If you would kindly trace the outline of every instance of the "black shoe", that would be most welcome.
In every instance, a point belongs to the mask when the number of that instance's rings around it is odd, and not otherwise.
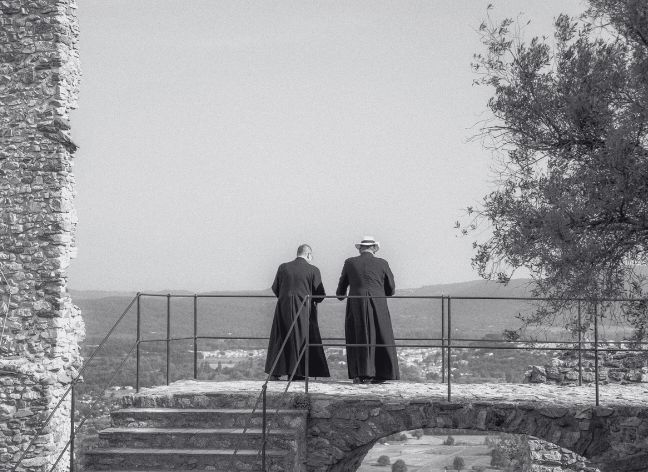
[[[292,380],[295,381],[304,381],[305,379],[305,377],[303,376],[302,376],[297,375],[293,376]]]
[[[356,384],[367,384],[371,383],[372,378],[370,377],[356,377],[353,379],[353,383]]]
[[[382,384],[387,382],[387,379],[377,378],[373,378],[370,383],[373,384]]]

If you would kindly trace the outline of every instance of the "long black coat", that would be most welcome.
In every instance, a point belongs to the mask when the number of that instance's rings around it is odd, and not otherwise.
[[[386,298],[349,298],[347,301],[345,323],[345,336],[347,344],[394,344],[394,336]],[[336,292],[337,297],[345,295],[349,286],[349,295],[392,296],[395,291],[395,282],[387,261],[376,257],[371,252],[363,252],[359,256],[346,259]],[[347,347],[348,374],[349,378],[362,377],[374,377],[378,379],[399,379],[399,369],[395,347],[368,347]]]
[[[312,298],[311,304],[305,304],[301,310],[299,318],[290,335],[282,352],[280,350],[292,323],[307,295],[326,296],[321,279],[321,275],[318,268],[310,264],[303,258],[298,257],[294,260],[280,265],[272,285],[272,290],[278,298],[271,330],[265,368],[265,372],[275,375],[291,375],[299,357],[299,353],[306,341],[306,330],[309,329],[309,343],[314,344],[321,344],[321,339],[317,317],[317,303],[321,302],[324,298]],[[309,354],[309,377],[330,377],[324,351],[322,346],[310,347]],[[305,376],[305,353],[294,375]],[[271,372],[272,366],[279,354],[279,358],[273,372]]]

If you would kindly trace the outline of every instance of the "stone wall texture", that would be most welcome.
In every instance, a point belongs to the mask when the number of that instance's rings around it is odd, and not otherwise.
[[[528,437],[528,444],[529,466],[525,472],[601,472],[598,468],[591,466],[587,459],[569,450],[535,437]]]
[[[337,398],[321,395],[311,395],[311,405],[307,428],[307,469],[313,472],[344,472],[356,469],[366,454],[379,438],[401,431],[424,428],[444,434],[451,430],[458,435],[462,431],[485,431],[529,435],[551,443],[551,448],[544,451],[540,446],[531,457],[536,472],[572,470],[595,471],[597,467],[606,472],[645,471],[648,458],[648,445],[646,439],[648,420],[646,408],[621,406],[589,407],[578,405],[568,407],[540,401],[514,402],[504,400],[464,402],[456,399],[451,403],[424,398],[416,399],[373,397]],[[588,457],[588,462],[576,456]]]
[[[602,384],[615,383],[621,384],[642,383],[648,383],[648,353],[630,352],[626,349],[631,347],[617,343],[600,343],[599,348],[605,350],[599,353],[599,380]],[[573,351],[567,351],[552,359],[549,364],[540,366],[530,366],[525,375],[525,382],[532,383],[547,383],[561,385],[577,384],[579,379],[578,358],[578,353]],[[592,350],[582,351],[582,384],[594,383],[595,379],[595,355]],[[586,345],[587,349],[593,349],[593,345]]]
[[[0,269],[3,275],[0,279],[2,338],[0,342],[0,464],[13,466],[33,438],[34,444],[25,455],[17,470],[47,471],[69,437],[69,399],[65,399],[62,406],[39,436],[34,437],[75,376],[80,362],[78,342],[84,330],[79,310],[73,305],[66,288],[67,267],[75,253],[74,240],[76,217],[73,206],[74,182],[72,171],[72,155],[77,148],[70,138],[69,113],[76,105],[80,74],[77,45],[78,29],[75,0],[0,0]],[[60,470],[67,469],[68,457],[62,457]]]

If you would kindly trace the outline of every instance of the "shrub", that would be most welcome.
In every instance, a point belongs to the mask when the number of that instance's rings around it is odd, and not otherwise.
[[[417,429],[412,432],[412,434],[416,439],[420,439],[424,434],[423,430],[421,429]]]
[[[453,436],[448,436],[446,440],[443,441],[443,445],[446,445],[451,446],[455,444],[455,440]]]
[[[407,440],[407,436],[403,433],[395,433],[391,435],[386,437],[385,439],[389,442],[402,441]]]
[[[397,459],[392,466],[392,472],[407,472],[408,469],[406,464],[405,463],[402,459]]]
[[[382,466],[386,466],[390,464],[390,458],[386,455],[382,455],[378,458],[377,463],[378,465]]]
[[[453,461],[453,466],[456,470],[460,471],[465,468],[465,460],[460,456],[456,456]]]
[[[494,467],[506,467],[510,462],[499,448],[494,448],[491,452],[491,458],[490,465]]]

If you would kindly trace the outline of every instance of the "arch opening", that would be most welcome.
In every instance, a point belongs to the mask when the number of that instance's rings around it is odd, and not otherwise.
[[[585,472],[602,472],[587,459],[570,450],[540,438],[523,434],[478,430],[422,427],[414,429],[394,432],[374,439],[367,443],[349,451],[327,470],[334,472],[348,471],[365,472],[422,472],[441,471],[445,472],[466,471],[482,472],[491,471],[513,472],[518,471]]]

